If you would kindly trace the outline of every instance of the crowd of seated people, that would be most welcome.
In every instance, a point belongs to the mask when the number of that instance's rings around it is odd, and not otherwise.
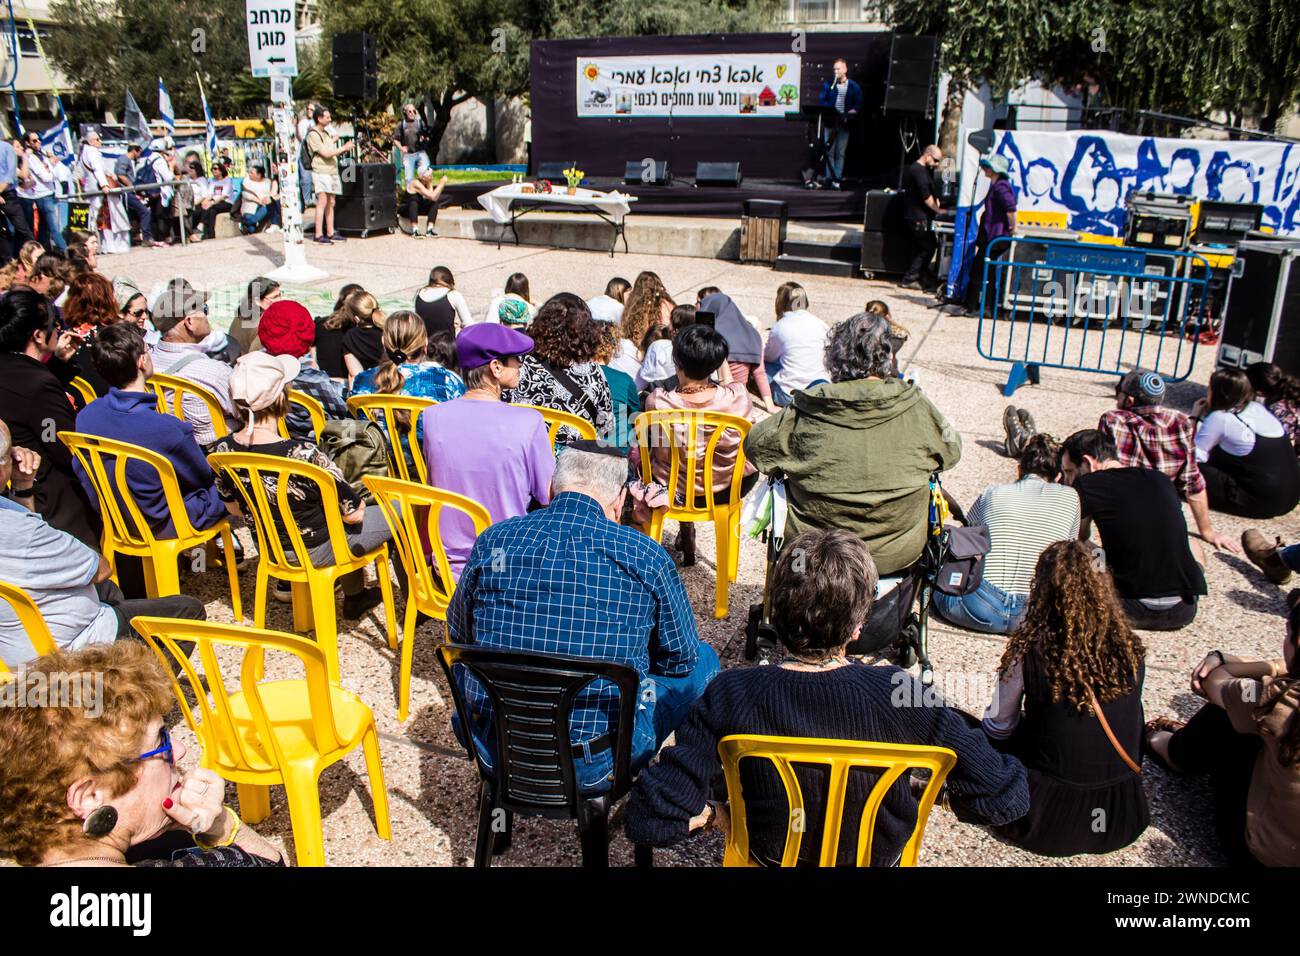
[[[1139,766],[1144,752],[1177,773],[1210,773],[1223,851],[1233,863],[1300,864],[1297,633],[1300,611],[1292,611],[1280,661],[1248,662],[1214,651],[1192,678],[1206,705],[1185,727],[1164,717],[1144,725],[1145,646],[1137,631],[1188,628],[1206,591],[1203,550],[1189,535],[1183,503],[1211,549],[1237,550],[1211,523],[1212,510],[1265,519],[1287,513],[1300,497],[1285,378],[1217,372],[1193,418],[1166,406],[1164,380],[1142,369],[1119,380],[1116,408],[1060,442],[1033,432],[1032,415],[1013,407],[1003,421],[1019,468],[950,519],[989,536],[976,588],[935,595],[935,611],[954,626],[1007,637],[994,697],[982,719],[951,706],[896,707],[905,672],[887,661],[914,607],[939,478],[962,458],[962,438],[897,360],[906,335],[882,303],[830,325],[813,313],[810,292],[791,282],[779,288],[774,327],[765,334],[720,287],[704,287],[680,307],[654,272],[612,281],[590,301],[564,291],[535,304],[521,272],[476,315],[447,267],[436,267],[408,310],[386,311],[363,286],[345,286],[329,316],[315,318],[267,278],[250,283],[229,334],[213,325],[207,294],[178,277],[151,301],[132,281],[41,262],[0,299],[0,568],[0,579],[30,593],[62,654],[115,662],[123,690],[152,701],[133,716],[143,757],[171,746],[160,724],[171,699],[129,625],[136,614],[202,620],[205,606],[186,594],[146,597],[138,561],[100,556],[104,502],[58,436],[73,431],[139,445],[171,463],[190,524],[201,531],[228,517],[250,524],[243,491],[209,465],[210,452],[246,452],[318,465],[335,485],[339,523],[311,482],[291,482],[286,498],[314,566],[337,561],[328,526],[342,524],[352,554],[368,553],[394,537],[383,512],[326,446],[291,390],[318,400],[329,423],[350,418],[350,395],[405,395],[429,400],[429,408],[397,419],[409,454],[422,456],[428,484],[483,504],[492,524],[479,534],[467,516],[445,513],[437,530],[455,580],[446,624],[453,643],[601,660],[633,668],[642,686],[631,731],[635,784],[623,825],[632,841],[663,847],[728,818],[719,795],[719,740],[742,733],[946,746],[958,754],[942,805],[1029,852],[1053,856],[1109,853],[1137,841],[1151,820]],[[695,620],[677,564],[695,564],[693,524],[682,523],[674,549],[644,534],[647,509],[748,496],[763,476],[783,481],[789,515],[766,589],[773,628],[786,655],[771,666],[722,668]],[[84,840],[95,775],[38,739],[55,725],[1,714],[0,747],[25,746],[24,759],[0,770],[0,798],[38,757],[51,764],[41,826],[0,826],[0,855],[51,865],[98,855],[115,864],[150,860],[148,841],[175,824],[228,837],[220,809],[187,797],[167,819],[135,799],[168,781],[147,758],[106,783],[122,816],[107,836]],[[650,411],[718,413],[750,420],[751,429],[718,436],[712,475],[670,488],[677,443],[650,441],[646,483],[633,419]],[[579,693],[569,731],[583,793],[610,788],[618,690],[602,682]],[[790,813],[776,775],[742,763],[753,862],[780,861]],[[870,862],[896,864],[919,815],[915,781],[901,778],[884,797]],[[451,715],[458,739],[491,766],[497,759],[490,694],[461,673],[468,711]],[[157,538],[176,534],[156,473],[133,462],[116,494],[133,498]],[[1278,584],[1300,566],[1300,553],[1253,531],[1242,541],[1248,557]],[[0,656],[9,667],[42,668],[14,615],[0,604]],[[266,865],[281,855],[245,827],[241,837],[205,865]],[[357,621],[382,601],[356,570],[341,577],[342,619]],[[187,380],[217,402],[187,395],[177,418],[147,384],[159,372]],[[567,424],[548,433],[548,410],[577,415],[598,437],[588,440]],[[813,814],[799,862],[814,863],[824,820]],[[845,819],[860,817],[869,782],[852,781]],[[838,846],[840,864],[857,857],[851,826]],[[80,375],[98,396],[86,403],[71,384]],[[825,802],[814,780],[804,791],[811,807]],[[399,596],[407,577],[394,561]]]

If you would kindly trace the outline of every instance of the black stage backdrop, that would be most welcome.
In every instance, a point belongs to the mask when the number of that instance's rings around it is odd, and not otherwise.
[[[801,120],[781,119],[673,117],[671,144],[668,117],[577,117],[577,59],[581,57],[683,54],[789,52],[794,39],[790,33],[602,38],[534,41],[531,46],[532,169],[541,162],[576,160],[589,177],[622,177],[627,161],[671,159],[674,178],[692,179],[697,161],[740,162],[743,176],[794,182],[808,163],[807,127]],[[869,186],[897,186],[901,151],[900,130],[919,130],[919,147],[932,141],[933,123],[923,117],[883,115],[881,110],[888,72],[891,36],[890,32],[803,33],[801,103],[815,104],[823,82],[831,77],[834,59],[846,59],[850,77],[861,85],[865,102],[846,157],[845,176]]]

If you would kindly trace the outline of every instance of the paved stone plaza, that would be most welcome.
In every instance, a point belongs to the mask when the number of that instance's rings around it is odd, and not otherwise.
[[[1001,454],[1004,366],[980,359],[975,344],[976,320],[943,316],[926,308],[928,297],[875,281],[793,276],[727,261],[669,256],[583,252],[440,238],[417,241],[400,234],[328,246],[307,245],[310,262],[330,272],[326,280],[289,291],[321,315],[343,282],[360,282],[388,308],[407,307],[433,265],[449,266],[472,309],[481,310],[511,272],[527,273],[536,303],[561,290],[595,296],[613,274],[632,279],[644,268],[657,271],[678,301],[694,301],[694,289],[717,284],[746,311],[770,327],[775,289],[786,278],[800,279],[809,292],[812,311],[832,324],[861,310],[867,299],[884,298],[912,335],[900,363],[917,371],[920,385],[963,436],[964,458],[945,478],[945,487],[966,505],[989,483],[1014,480],[1015,465]],[[342,681],[372,705],[378,721],[393,822],[392,843],[376,838],[361,752],[325,772],[321,781],[326,853],[329,864],[466,865],[472,859],[477,813],[477,774],[449,731],[450,698],[432,649],[443,638],[441,624],[417,631],[411,717],[404,725],[396,719],[397,662],[373,613],[357,630],[339,635]],[[1190,715],[1200,702],[1188,689],[1189,670],[1213,647],[1250,658],[1278,656],[1283,633],[1284,591],[1266,581],[1243,557],[1211,553],[1206,570],[1210,591],[1193,626],[1180,633],[1143,633],[1148,649],[1144,702],[1148,714]],[[1144,766],[1153,824],[1136,844],[1107,857],[1080,857],[1059,861],[1068,865],[1202,865],[1222,862],[1213,843],[1208,789],[1203,781],[1172,779],[1149,761]],[[100,258],[100,272],[129,275],[143,288],[179,275],[206,289],[233,289],[278,265],[282,248],[277,236],[256,236]],[[725,666],[740,666],[746,608],[761,597],[764,548],[757,542],[743,541],[738,583],[732,586],[730,618],[713,621],[714,551],[711,531],[701,526],[698,565],[681,570],[704,638],[718,650]],[[1032,411],[1040,429],[1060,437],[1095,421],[1113,402],[1113,378],[1045,370],[1041,385],[1022,388],[1014,401]],[[1003,639],[965,633],[936,621],[930,632],[937,679],[963,708],[978,713],[986,702],[970,692],[984,693],[1003,650]],[[1058,861],[1030,856],[937,809],[927,829],[922,865],[1049,865]],[[566,823],[519,819],[512,848],[495,865],[572,865],[579,859],[575,829]],[[722,839],[712,832],[655,857],[660,865],[715,865],[721,863]],[[188,578],[182,587],[207,599],[210,619],[231,620],[223,575]],[[1213,365],[1213,348],[1203,348],[1190,381],[1171,387],[1172,403],[1186,411],[1201,393]],[[293,843],[283,790],[272,790],[272,814],[257,829],[284,846]],[[1262,526],[1266,533],[1300,540],[1300,521],[1294,515]],[[1251,522],[1215,514],[1216,528],[1235,538]],[[290,629],[289,606],[272,602],[267,626]],[[619,833],[611,851],[615,865],[631,865],[631,850]],[[244,601],[251,619],[253,572],[243,572]],[[269,675],[283,662],[267,661]]]

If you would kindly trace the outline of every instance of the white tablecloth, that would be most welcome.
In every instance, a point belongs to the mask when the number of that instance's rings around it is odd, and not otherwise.
[[[552,193],[524,193],[522,184],[508,184],[479,195],[478,200],[495,222],[503,224],[510,222],[510,205],[520,199],[553,207],[561,212],[565,206],[583,206],[599,208],[616,223],[621,223],[630,210],[630,204],[636,201],[636,197],[622,194],[617,191],[603,192],[579,187],[574,195],[568,195],[566,185],[555,186]]]

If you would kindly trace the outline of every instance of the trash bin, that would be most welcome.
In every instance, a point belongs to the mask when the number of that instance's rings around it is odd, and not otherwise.
[[[740,261],[774,264],[779,254],[787,213],[787,207],[785,201],[750,199],[744,201],[741,229]]]

